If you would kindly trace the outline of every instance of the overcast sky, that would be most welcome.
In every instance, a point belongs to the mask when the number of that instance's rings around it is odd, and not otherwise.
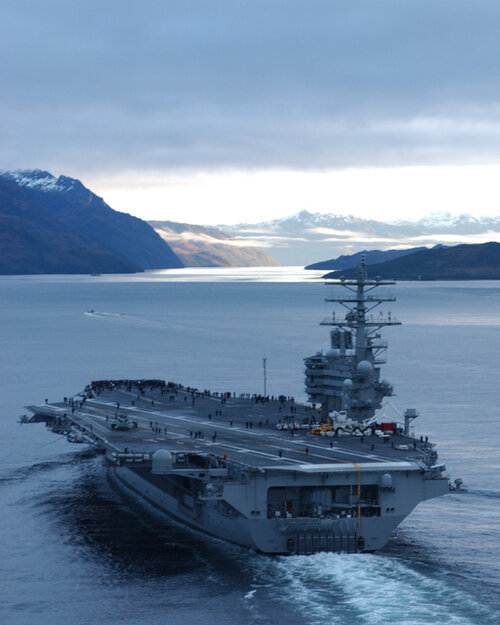
[[[0,169],[39,168],[80,178],[114,207],[149,218],[208,223],[230,223],[282,216],[301,210],[347,213],[378,218],[418,217],[432,210],[500,215],[500,2],[479,0],[167,0],[132,2],[125,0],[2,0],[0,11]]]

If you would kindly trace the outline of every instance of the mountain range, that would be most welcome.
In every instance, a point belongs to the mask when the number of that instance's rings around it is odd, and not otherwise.
[[[251,245],[263,248],[283,265],[306,265],[344,254],[348,255],[367,249],[402,249],[433,246],[439,243],[447,245],[455,245],[463,243],[481,243],[500,240],[500,217],[484,217],[478,218],[465,214],[454,217],[448,212],[434,212],[417,221],[402,220],[389,222],[332,214],[312,213],[304,210],[299,213],[282,218],[254,224],[244,223],[233,225],[223,225],[217,226],[243,245]]]
[[[500,217],[474,217],[464,214],[454,218],[447,212],[433,213],[416,222],[401,220],[389,223],[381,221],[333,214],[311,213],[305,210],[287,217],[254,224],[246,223],[214,227],[167,221],[146,222],[130,215],[113,210],[106,202],[84,186],[79,180],[65,176],[56,177],[43,170],[20,170],[0,173],[0,273],[91,273],[128,272],[188,266],[241,266],[306,265],[324,269],[342,268],[352,255],[369,249],[370,263],[386,260],[438,244],[449,246],[500,240]]]

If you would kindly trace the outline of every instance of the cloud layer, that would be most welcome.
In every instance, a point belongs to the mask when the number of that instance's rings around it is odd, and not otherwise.
[[[352,2],[333,0],[197,0],[151,0],[141,3],[122,0],[89,0],[83,4],[59,0],[3,0],[0,12],[0,79],[3,86],[0,102],[0,168],[40,166],[71,174],[100,171],[241,168],[317,168],[491,162],[500,160],[500,7],[497,1],[443,0],[359,0]]]

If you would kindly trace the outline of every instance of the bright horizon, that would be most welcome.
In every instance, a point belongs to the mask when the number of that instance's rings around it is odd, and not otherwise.
[[[210,225],[261,222],[284,217],[305,210],[314,213],[331,213],[381,221],[395,221],[401,219],[415,221],[432,212],[448,212],[454,216],[467,212],[475,217],[500,215],[500,164],[490,165],[440,166],[303,171],[283,170],[192,172],[141,173],[129,172],[112,175],[89,175],[83,180],[91,190],[103,197],[111,207],[147,220],[167,220]]]

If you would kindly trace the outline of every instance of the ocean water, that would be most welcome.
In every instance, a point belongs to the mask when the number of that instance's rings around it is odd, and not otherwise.
[[[280,267],[267,270],[180,270],[128,276],[49,276],[0,278],[1,401],[0,406],[0,623],[8,625],[176,624],[445,625],[491,625],[500,623],[500,429],[499,424],[500,348],[500,282],[401,283],[391,289],[398,298],[389,308],[405,325],[384,330],[390,346],[383,375],[394,384],[397,394],[386,411],[417,407],[416,433],[430,436],[453,478],[461,477],[469,490],[419,504],[382,551],[375,554],[268,557],[189,531],[113,490],[106,480],[101,457],[46,430],[43,425],[18,425],[17,418],[27,404],[74,394],[92,379],[157,377],[215,390],[262,392],[263,386],[262,357],[267,357],[268,391],[303,398],[303,358],[328,345],[328,329],[317,324],[332,308],[322,300],[330,293],[314,273]]]

